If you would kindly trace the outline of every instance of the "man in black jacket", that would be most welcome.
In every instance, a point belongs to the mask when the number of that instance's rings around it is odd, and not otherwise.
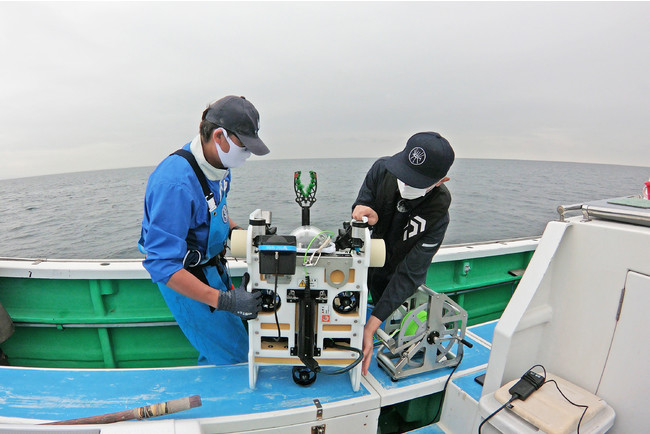
[[[367,374],[373,351],[373,336],[380,324],[425,282],[427,271],[433,257],[442,243],[449,221],[448,209],[451,201],[449,190],[442,184],[449,180],[446,175],[454,160],[455,154],[448,141],[435,132],[422,132],[414,135],[408,140],[404,150],[390,157],[382,157],[375,162],[367,174],[353,207],[352,218],[361,221],[365,216],[372,227],[372,237],[384,239],[386,246],[386,262],[382,268],[370,268],[368,275],[368,286],[375,307],[364,328],[363,349],[364,355],[362,373]]]

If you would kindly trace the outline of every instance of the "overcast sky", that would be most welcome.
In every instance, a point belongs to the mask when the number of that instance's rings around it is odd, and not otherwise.
[[[272,151],[266,158],[378,157],[398,152],[412,133],[435,130],[449,139],[458,157],[524,159],[605,163],[650,167],[650,2],[615,3],[365,2],[336,2],[64,3],[0,2],[0,179],[77,171],[154,165],[195,136],[203,109],[214,100],[229,94],[245,95],[261,112],[261,136]]]

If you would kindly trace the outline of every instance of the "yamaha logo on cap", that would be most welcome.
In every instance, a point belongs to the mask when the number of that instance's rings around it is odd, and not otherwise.
[[[410,163],[415,166],[418,166],[424,163],[426,159],[426,153],[423,148],[418,146],[412,149],[409,154],[408,157]]]
[[[404,183],[414,188],[428,188],[445,177],[454,160],[454,152],[446,139],[434,132],[420,132],[409,138],[403,150],[385,160],[386,169]]]

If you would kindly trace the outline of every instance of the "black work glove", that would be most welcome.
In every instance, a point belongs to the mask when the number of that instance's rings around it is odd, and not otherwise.
[[[250,279],[249,273],[245,273],[242,278],[241,284],[238,288],[227,291],[220,291],[216,309],[230,312],[238,316],[243,319],[248,320],[256,318],[258,313],[261,309],[262,301],[262,293],[258,291],[250,293],[246,291],[246,287]]]

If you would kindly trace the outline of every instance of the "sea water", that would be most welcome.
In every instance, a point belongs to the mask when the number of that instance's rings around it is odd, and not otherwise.
[[[122,259],[142,257],[137,248],[143,211],[143,198],[148,178],[154,167],[142,167],[0,180],[0,257],[76,259]],[[640,194],[645,181],[650,177],[650,168],[596,164],[484,159],[457,159],[449,174],[451,180],[446,184],[452,194],[451,221],[443,244],[464,243],[541,235],[548,221],[557,219],[557,206],[615,197]],[[301,225],[301,209],[295,201],[294,171],[302,171],[301,180],[306,187],[310,181],[309,170],[317,172],[316,201],[310,211],[312,225],[336,233],[344,221],[350,221],[351,208],[366,173],[375,159],[348,159],[256,160],[232,171],[232,185],[228,200],[230,215],[241,226],[246,227],[249,214],[257,208],[272,211],[272,224],[285,234]]]

